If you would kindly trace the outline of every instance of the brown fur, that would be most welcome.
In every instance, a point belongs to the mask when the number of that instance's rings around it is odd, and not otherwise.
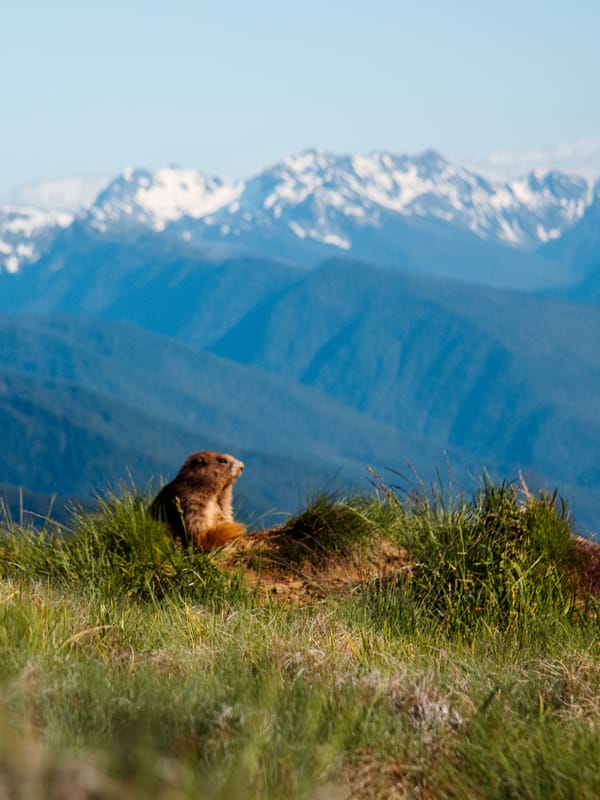
[[[199,550],[208,551],[244,534],[247,529],[233,520],[232,495],[233,485],[243,471],[244,464],[230,455],[211,451],[202,451],[188,456],[175,478],[160,491],[150,506],[151,515],[163,521],[176,540],[185,546],[192,543]]]

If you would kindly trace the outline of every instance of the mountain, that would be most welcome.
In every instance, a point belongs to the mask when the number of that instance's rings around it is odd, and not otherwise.
[[[252,311],[209,349],[221,356],[264,369],[319,390],[369,416],[405,432],[463,448],[483,460],[490,457],[503,466],[518,464],[558,482],[563,487],[600,487],[600,420],[597,399],[600,395],[600,367],[597,356],[597,343],[600,339],[600,310],[545,297],[499,291],[406,275],[346,262],[331,262],[305,275],[303,279]]]
[[[56,308],[129,321],[179,339],[179,343],[108,322],[63,318],[42,324],[40,316],[11,316],[10,326],[0,328],[0,365],[42,381],[58,381],[95,396],[86,400],[91,409],[103,408],[103,396],[149,418],[143,438],[152,442],[157,418],[178,428],[178,455],[169,457],[172,469],[195,444],[218,436],[221,449],[245,448],[249,452],[277,454],[293,452],[308,474],[316,464],[331,476],[342,469],[350,480],[360,480],[366,464],[402,468],[408,458],[427,475],[447,450],[460,475],[478,474],[483,464],[499,475],[515,475],[520,466],[538,482],[548,481],[575,499],[578,516],[585,525],[600,527],[595,495],[600,489],[600,422],[597,411],[600,382],[597,345],[600,335],[600,309],[543,296],[509,292],[405,274],[345,260],[330,261],[308,272],[258,259],[174,260],[168,264],[151,237],[130,247],[130,260],[94,264],[84,258],[48,274],[48,281],[31,287],[38,265],[8,278],[19,282],[38,312]],[[136,429],[124,421],[114,444],[127,443],[127,431]],[[154,472],[148,453],[137,474]],[[133,459],[115,448],[115,458],[125,465]],[[13,477],[0,475],[0,481],[14,483]],[[159,441],[157,452],[171,452]]]
[[[68,494],[82,497],[130,475],[142,486],[157,475],[172,476],[188,453],[203,448],[233,451],[248,463],[242,487],[254,511],[291,511],[303,502],[310,486],[320,488],[338,481],[347,484],[365,482],[367,464],[380,471],[389,466],[403,468],[409,458],[427,475],[444,458],[442,445],[401,432],[369,418],[314,390],[251,367],[240,365],[131,326],[59,316],[4,316],[0,318],[0,424],[4,433],[0,462],[0,483],[25,486],[38,492]],[[474,465],[458,447],[451,455],[463,477]]]
[[[600,267],[590,273],[582,282],[561,293],[565,296],[578,300],[600,304]]]
[[[82,231],[76,223],[58,238],[52,251],[30,267],[14,275],[6,275],[0,283],[0,309],[9,312],[20,311],[40,313],[58,312],[98,316],[108,320],[131,322],[141,327],[201,346],[218,339],[237,321],[256,305],[295,282],[304,273],[281,262],[238,254],[234,249],[223,246],[204,247],[171,239],[155,233],[126,243],[114,243],[100,235]]]
[[[416,157],[340,157],[309,150],[246,181],[209,180],[190,170],[128,171],[107,187],[88,211],[48,234],[50,240],[34,263],[0,274],[0,310],[15,313],[0,330],[1,424],[11,433],[0,482],[16,486],[30,477],[39,492],[77,493],[130,467],[137,477],[175,469],[189,450],[207,446],[233,450],[261,465],[260,482],[247,481],[257,509],[285,499],[313,474],[322,482],[339,472],[344,481],[364,480],[364,465],[402,468],[407,458],[428,475],[446,449],[462,477],[486,465],[501,475],[514,475],[521,466],[536,482],[548,481],[576,499],[578,516],[586,525],[599,527],[600,433],[597,405],[600,383],[597,349],[600,327],[598,307],[549,296],[550,292],[594,300],[600,283],[597,258],[600,200],[585,181],[553,173],[495,185],[428,152]],[[64,439],[75,447],[61,468]],[[511,290],[543,288],[548,297]],[[19,442],[41,453],[33,460]]]
[[[388,153],[374,153],[367,156],[342,156],[313,149],[287,159],[244,182],[205,178],[191,169],[127,170],[101,193],[89,212],[88,223],[103,233],[112,227],[139,224],[157,231],[172,229],[188,237],[233,241],[261,229],[289,230],[300,240],[312,240],[341,249],[352,249],[354,228],[380,228],[386,214],[435,219],[472,232],[482,238],[527,247],[557,237],[580,217],[589,200],[590,188],[584,179],[555,172],[537,173],[509,182],[491,182],[467,169],[452,164],[431,149],[417,156],[399,156]]]
[[[19,206],[12,206],[0,205],[0,273],[4,272],[15,273],[22,267],[36,261],[44,251],[46,251],[60,230],[70,226],[75,216],[68,212],[44,211],[38,209]]]
[[[205,177],[192,169],[127,170],[110,183],[74,224],[71,242],[79,238],[124,246],[154,233],[176,243],[216,247],[308,267],[339,254],[395,268],[495,286],[528,289],[566,285],[572,281],[572,273],[557,260],[544,260],[532,251],[542,243],[559,238],[581,218],[591,200],[591,187],[584,179],[555,172],[537,173],[510,182],[491,182],[472,171],[450,163],[433,150],[411,157],[378,152],[365,156],[342,156],[311,149],[296,157],[291,157],[244,181]],[[45,261],[53,269],[60,269],[65,240],[43,250]]]
[[[593,199],[580,220],[557,241],[549,243],[539,250],[540,254],[546,260],[566,265],[578,279],[570,286],[557,290],[563,295],[600,304],[600,181],[595,185]]]

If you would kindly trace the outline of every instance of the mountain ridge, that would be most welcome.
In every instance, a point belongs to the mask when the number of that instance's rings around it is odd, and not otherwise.
[[[246,180],[209,179],[196,170],[175,168],[127,169],[104,188],[93,203],[71,223],[76,233],[124,243],[151,234],[161,234],[183,244],[233,248],[238,252],[285,260],[305,267],[339,254],[418,272],[445,275],[469,281],[529,289],[568,284],[573,276],[556,259],[542,260],[533,252],[543,244],[560,238],[582,218],[593,199],[593,186],[585,179],[556,172],[534,172],[518,180],[496,183],[466,168],[454,165],[432,149],[413,156],[378,153],[343,156],[314,149],[289,157]],[[19,245],[3,229],[0,215],[0,267],[13,272],[41,256],[48,257],[58,230],[49,223],[38,242],[26,243],[36,258],[18,258]]]
[[[320,149],[308,149],[299,155],[289,157],[244,181],[225,181],[219,178],[206,178],[196,171],[172,168],[155,170],[129,169],[107,186],[90,209],[89,223],[105,233],[108,221],[135,220],[160,232],[174,222],[190,226],[189,235],[194,237],[192,220],[203,220],[208,228],[220,227],[222,235],[247,233],[250,226],[259,226],[283,220],[300,239],[309,238],[344,249],[350,249],[350,243],[334,216],[356,218],[361,225],[377,226],[382,210],[408,216],[433,217],[473,231],[481,237],[524,246],[534,246],[554,238],[579,218],[590,201],[591,187],[585,179],[552,171],[545,174],[533,172],[522,178],[504,182],[491,181],[466,168],[455,166],[433,150],[410,156],[374,152],[367,155],[340,156]]]
[[[318,389],[395,428],[463,447],[482,459],[490,456],[503,465],[519,464],[572,485],[599,486],[600,422],[597,411],[597,397],[600,393],[600,369],[597,358],[597,342],[600,337],[600,309],[554,298],[432,281],[357,264],[327,264],[312,272],[234,326],[222,340],[208,348],[220,355],[265,369]]]

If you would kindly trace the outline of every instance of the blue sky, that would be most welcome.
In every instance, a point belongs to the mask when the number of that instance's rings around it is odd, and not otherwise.
[[[15,0],[0,14],[0,101],[2,109],[0,179],[0,197],[22,183],[72,175],[115,174],[128,164],[152,167],[173,163],[227,176],[246,176],[289,154],[314,145],[339,152],[366,152],[377,149],[412,153],[430,146],[453,158],[502,150],[523,150],[600,137],[600,46],[600,3],[595,0],[529,0],[432,2],[308,0],[293,3],[271,0],[202,2],[137,0],[69,1]]]

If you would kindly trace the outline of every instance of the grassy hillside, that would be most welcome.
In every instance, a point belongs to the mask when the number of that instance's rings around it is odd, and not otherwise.
[[[136,493],[109,498],[97,512],[76,514],[66,530],[33,534],[17,525],[0,524],[0,782],[7,797],[31,800],[42,797],[117,798],[396,798],[596,798],[599,794],[600,725],[597,603],[578,579],[582,562],[559,498],[531,495],[525,487],[486,482],[472,498],[457,497],[445,486],[402,498],[380,482],[371,496],[318,498],[280,530],[256,534],[223,551],[206,555],[179,550],[145,511],[147,501]]]

